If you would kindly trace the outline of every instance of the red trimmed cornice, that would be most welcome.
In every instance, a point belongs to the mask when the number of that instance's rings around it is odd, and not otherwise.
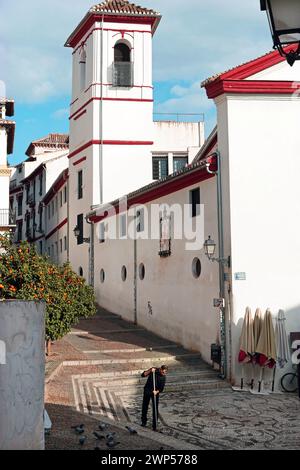
[[[35,238],[30,242],[33,243],[40,240],[44,238],[44,235],[42,235],[40,236]]]
[[[64,185],[68,179],[69,178],[68,169],[66,169],[53,185],[45,196],[43,200],[43,202],[45,205],[49,204],[49,203]]]
[[[46,235],[45,239],[47,240],[53,235],[60,229],[65,225],[68,223],[68,218],[65,219],[47,235]]]
[[[19,187],[15,188],[11,190],[10,190],[9,194],[10,192],[10,196],[12,194],[19,193],[23,193],[24,189],[23,187]]]
[[[249,80],[236,80],[226,79],[214,82],[213,82],[208,86],[206,88],[208,98],[215,98],[223,94],[261,94],[270,95],[274,94],[287,95],[292,95],[300,90],[300,82],[285,81]]]
[[[83,162],[87,160],[87,159],[88,158],[84,157],[79,160],[73,163],[73,166],[76,166]]]
[[[75,121],[79,116],[77,118],[77,114],[81,111],[85,109],[91,102],[96,101],[116,101],[135,102],[149,102],[153,103],[153,99],[141,99],[135,98],[137,99],[131,98],[108,98],[95,97],[91,98],[68,118],[70,121],[73,117]],[[80,116],[83,114],[85,113],[81,113]]]
[[[168,195],[214,177],[214,175],[207,172],[205,167],[201,167],[192,172],[176,177],[175,178],[160,185],[145,190],[145,192],[128,198],[126,210],[122,205],[122,211],[117,203],[115,207],[116,214],[123,212],[131,207],[142,204],[145,204],[157,199]],[[99,215],[91,216],[90,220],[95,223],[102,221],[106,218],[115,215],[108,212],[104,209],[104,215]],[[212,161],[210,169],[215,170],[217,169],[215,161]]]
[[[138,30],[119,29],[103,28],[103,31],[107,31],[118,32],[121,34],[132,33],[138,33],[147,34],[147,33],[152,35],[152,31]],[[90,32],[80,44],[80,45],[75,48],[72,54],[73,56],[77,51],[77,50],[81,48],[82,46],[82,44],[86,44],[87,41],[90,36],[96,31],[102,31],[102,28],[93,28]]]
[[[68,158],[70,159],[71,158],[79,153],[84,150],[93,145],[126,145],[131,146],[129,145],[141,146],[152,145],[155,143],[152,141],[127,141],[107,140],[102,140],[104,141],[96,140],[91,140],[73,152],[69,154]]]
[[[33,180],[42,173],[45,168],[45,162],[40,165],[27,177],[22,180],[21,183],[25,185],[32,181]]]
[[[160,17],[152,16],[133,16],[127,16],[115,14],[111,15],[91,14],[86,16],[86,17],[74,32],[70,36],[65,44],[65,47],[70,47],[75,48],[77,45],[84,37],[89,31],[96,22],[103,22],[102,21],[109,23],[134,24],[151,25],[153,33],[160,20]]]
[[[81,113],[76,115],[76,117],[74,117],[75,122],[77,120],[85,114],[87,113],[87,110],[83,110]]]

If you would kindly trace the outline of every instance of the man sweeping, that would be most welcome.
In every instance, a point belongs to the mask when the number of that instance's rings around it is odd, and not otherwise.
[[[142,426],[145,427],[147,423],[147,416],[150,399],[152,400],[153,418],[153,430],[156,431],[157,429],[158,414],[159,396],[164,390],[168,368],[166,365],[163,365],[159,368],[151,368],[141,374],[142,377],[148,377],[146,384],[144,388],[144,392],[142,410]]]

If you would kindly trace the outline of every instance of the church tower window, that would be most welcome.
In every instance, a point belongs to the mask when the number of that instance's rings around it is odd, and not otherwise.
[[[122,42],[116,44],[114,48],[114,53],[113,76],[113,86],[118,87],[131,87],[133,84],[133,64],[131,61],[131,51],[128,45]]]

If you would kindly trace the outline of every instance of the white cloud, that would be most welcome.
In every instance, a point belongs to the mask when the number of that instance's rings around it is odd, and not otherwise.
[[[265,13],[260,13],[258,0],[209,0],[189,0],[185,2],[181,0],[142,0],[142,5],[156,9],[164,16],[154,37],[154,81],[161,82],[174,81],[197,84],[209,76],[263,53],[272,46]],[[1,8],[0,56],[2,65],[1,70],[1,78],[7,83],[8,93],[19,102],[42,102],[71,94],[71,50],[63,47],[67,38],[93,4],[92,0],[29,0],[15,0],[11,2],[0,0]],[[191,87],[184,88],[179,82],[171,91],[175,98],[165,103],[174,108],[176,104],[188,106],[194,109],[199,105],[205,106],[204,100],[199,96],[195,104],[197,92]]]
[[[54,119],[61,120],[65,120],[69,114],[69,109],[67,108],[61,108],[63,109],[59,109],[52,114],[51,117]]]

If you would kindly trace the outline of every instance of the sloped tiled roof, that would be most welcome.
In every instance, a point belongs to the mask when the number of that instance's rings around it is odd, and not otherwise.
[[[3,103],[6,107],[6,115],[10,117],[14,115],[14,100],[0,97],[0,102],[1,106]]]
[[[217,149],[218,144],[217,137],[218,137],[217,130],[217,125],[212,131],[211,133],[202,147],[195,157],[192,163],[196,163],[206,158]]]
[[[69,134],[64,134],[52,133],[40,139],[33,141],[29,146],[25,154],[31,157],[35,147],[53,148],[64,149],[69,147]]]
[[[254,59],[245,62],[237,66],[231,68],[223,72],[216,74],[205,80],[201,84],[202,87],[205,87],[213,82],[217,81],[219,79],[244,79],[259,72],[279,63],[284,61],[285,59],[277,50],[273,50],[266,53]],[[295,47],[292,43],[284,48],[285,52],[288,52]]]
[[[127,14],[152,15],[159,15],[159,13],[151,9],[145,8],[130,2],[127,0],[106,0],[106,1],[96,5],[91,8],[90,11],[95,13],[100,12],[110,13]]]

